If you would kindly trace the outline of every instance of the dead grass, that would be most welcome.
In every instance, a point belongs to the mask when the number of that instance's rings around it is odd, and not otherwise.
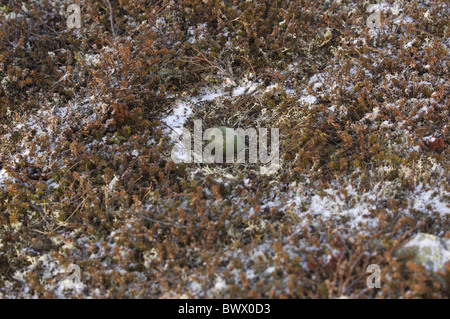
[[[185,296],[199,298],[334,298],[344,295],[355,298],[448,298],[450,267],[436,275],[407,260],[398,259],[394,253],[412,234],[421,231],[449,238],[449,215],[430,204],[417,208],[415,198],[430,188],[448,209],[449,179],[449,61],[448,6],[445,1],[432,1],[428,7],[418,2],[400,2],[405,22],[394,23],[396,17],[385,11],[382,28],[375,36],[366,26],[366,7],[361,2],[273,1],[157,1],[149,8],[146,1],[83,1],[81,30],[68,30],[61,12],[69,3],[44,1],[27,5],[27,12],[12,0],[1,10],[18,16],[7,21],[4,12],[0,16],[0,169],[5,169],[11,180],[0,181],[0,297],[60,297],[169,298]],[[172,143],[161,121],[177,99],[198,95],[210,88],[229,92],[216,99],[197,103],[186,125],[191,128],[193,119],[202,119],[205,127],[225,125],[232,127],[279,127],[282,168],[276,176],[260,176],[258,164],[227,165],[175,164],[169,159]],[[72,263],[81,266],[83,289],[60,290],[65,268]],[[382,289],[368,289],[366,267],[375,263],[382,267]],[[259,89],[234,97],[231,92],[251,80]],[[339,206],[338,213],[327,218],[329,207],[316,208],[319,199]],[[354,222],[353,209],[360,209],[362,221]],[[314,95],[316,103],[309,105],[301,96]]]

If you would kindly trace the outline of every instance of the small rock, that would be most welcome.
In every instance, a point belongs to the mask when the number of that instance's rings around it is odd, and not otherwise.
[[[434,235],[423,233],[418,233],[397,252],[399,256],[410,254],[413,254],[415,262],[423,265],[427,270],[435,272],[443,269],[446,262],[450,261],[450,239],[442,239]]]
[[[47,237],[42,237],[38,238],[35,238],[33,239],[31,244],[31,248],[38,252],[46,251],[51,249],[53,247],[53,243],[51,239]]]

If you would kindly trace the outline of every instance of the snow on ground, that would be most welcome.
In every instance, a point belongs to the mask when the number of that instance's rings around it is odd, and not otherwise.
[[[357,183],[334,182],[323,189],[309,182],[293,182],[288,185],[272,184],[271,194],[259,198],[262,211],[272,208],[299,222],[291,229],[294,233],[309,225],[318,227],[330,224],[344,237],[350,234],[363,234],[369,237],[380,223],[379,218],[371,213],[395,196],[405,196],[406,206],[395,217],[423,215],[443,220],[450,215],[449,193],[444,187],[430,184],[446,178],[445,169],[438,165],[421,166],[417,161],[416,172],[422,171],[434,176],[429,183],[420,183],[411,190],[402,188],[398,180],[380,182],[367,190],[357,189]],[[195,113],[197,104],[255,93],[259,95],[273,91],[281,91],[294,96],[299,105],[294,106],[311,108],[336,88],[353,97],[358,91],[358,84],[349,79],[344,84],[336,82],[335,73],[340,67],[340,60],[330,59],[326,67],[306,80],[308,88],[290,89],[281,84],[264,85],[260,82],[241,80],[238,84],[230,78],[225,78],[220,86],[200,88],[198,95],[185,94],[177,97],[171,109],[162,119],[164,132],[175,142],[190,117]],[[75,131],[97,120],[107,107],[93,103],[94,95],[80,101],[57,107],[44,106],[23,122],[14,126],[12,131],[25,133],[17,152],[11,155],[10,162],[17,165],[22,158],[29,163],[34,163],[41,158],[49,159],[49,166],[61,154],[56,151],[60,141],[64,141],[63,132],[72,125]],[[228,289],[231,277],[238,283],[243,273],[249,281],[269,279],[282,269],[271,263],[275,252],[269,243],[252,246],[250,252],[240,248],[227,250],[223,254],[223,266],[207,290],[202,284],[209,279],[201,276],[181,279],[189,281],[185,291],[195,297],[215,297]],[[97,261],[104,267],[103,274],[127,274],[125,267],[111,260],[112,256],[119,256],[124,260],[136,252],[118,244],[121,235],[128,236],[127,230],[143,220],[130,219],[125,226],[112,232],[101,240],[84,235],[78,237],[62,229],[58,230],[73,241],[64,243],[61,249],[69,252],[68,256]],[[69,290],[80,292],[85,288],[66,281],[50,281],[65,273],[67,265],[61,265],[58,259],[46,253],[30,258],[30,265],[15,272],[13,279],[22,283],[22,295],[30,298],[27,273],[41,273],[46,282],[43,288],[56,292],[57,297],[64,297],[64,291]],[[252,179],[246,176],[240,181],[238,176],[209,167],[201,170],[196,167],[187,167],[187,173],[193,180],[195,174],[215,174],[215,182],[226,187],[242,186],[251,192],[259,185],[252,185]],[[412,131],[401,122],[396,123],[388,120],[377,121],[381,109],[377,106],[363,117],[359,122],[369,121],[374,128],[397,130],[398,135],[413,136]],[[291,245],[284,236],[280,241],[289,258],[301,257],[300,267],[307,270],[308,266],[304,259],[306,252],[315,252],[319,249],[311,245],[307,246],[303,240]],[[234,188],[230,197],[222,199],[231,201],[236,209],[231,214],[240,214],[245,221],[259,215],[245,197],[240,197]],[[384,2],[380,4],[382,12],[395,14],[394,24],[398,25],[413,22],[412,18],[402,14],[403,9]],[[189,44],[197,44],[207,37],[207,24],[198,24],[187,29]],[[147,272],[152,272],[152,261],[160,259],[155,248],[141,252]],[[423,104],[412,120],[429,113],[435,100],[431,97],[414,101]],[[395,87],[392,83],[403,79],[405,74],[387,74],[382,86]],[[99,63],[100,56],[95,54],[85,54],[83,62],[93,67]],[[107,136],[100,140],[94,140],[82,146],[89,152],[99,145],[106,145]],[[262,219],[259,224],[246,225],[246,229],[235,231],[243,233],[266,227],[268,223]],[[0,189],[4,189],[7,181],[12,179],[5,169],[0,169]],[[122,177],[114,175],[112,179],[104,189],[112,193]],[[431,83],[425,75],[416,83],[431,89],[443,83]],[[380,180],[392,170],[387,164],[373,174]],[[32,149],[28,146],[35,137],[48,139],[48,145],[37,145]],[[331,103],[328,107],[330,113],[346,112],[345,106]],[[134,159],[142,155],[142,149],[131,148],[123,152]],[[326,265],[338,252],[330,246],[329,252],[321,257]],[[239,269],[232,269],[228,261],[239,256],[243,264]],[[140,208],[144,212],[156,207],[151,196]],[[352,38],[356,48],[367,45],[365,36]],[[255,264],[262,260],[267,265],[262,275],[256,273]],[[189,200],[181,198],[176,204],[179,209],[189,209]],[[156,29],[163,29],[169,24],[161,16],[156,22]],[[404,42],[403,49],[412,49],[416,44],[416,38]],[[148,274],[134,271],[135,280],[148,280]],[[375,75],[359,65],[359,68],[367,79],[373,79]],[[399,109],[398,100],[381,106]],[[434,142],[438,136],[429,135],[423,138],[423,142]],[[49,188],[56,188],[60,185],[50,179],[46,181]],[[388,45],[380,50],[392,56],[392,46]],[[159,198],[161,204],[175,205],[171,198],[166,200]],[[404,167],[403,175],[412,176],[411,168]],[[18,253],[30,256],[36,252],[30,249]],[[372,35],[391,32],[385,29],[373,31]],[[356,77],[358,68],[352,66],[350,76]],[[89,290],[90,296],[101,295],[99,290]],[[420,148],[416,145],[406,150],[418,153]],[[293,63],[287,68],[293,72],[299,63]],[[213,197],[211,190],[203,189],[206,196]],[[282,291],[289,279],[285,278],[280,286]],[[210,205],[216,200],[210,199],[205,200],[205,205]],[[163,268],[169,271],[171,266],[169,260]],[[370,58],[372,53],[363,53],[364,58]],[[387,213],[394,218],[394,212],[387,209]],[[230,271],[230,278],[224,274],[225,269]],[[221,37],[228,37],[228,32],[222,32]],[[6,281],[5,286],[7,291],[11,282]],[[148,147],[156,142],[151,138]],[[134,265],[127,265],[131,273]],[[161,207],[160,214],[168,212]],[[59,167],[63,167],[64,163],[57,162]],[[279,23],[280,27],[285,24],[286,20]],[[49,52],[50,58],[56,54]],[[374,59],[375,66],[380,61]],[[165,297],[173,297],[169,292]],[[329,245],[326,241],[320,244]],[[447,250],[445,258],[449,258]]]

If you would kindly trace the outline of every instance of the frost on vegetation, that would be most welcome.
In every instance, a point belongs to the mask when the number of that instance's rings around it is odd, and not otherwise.
[[[30,294],[31,288],[29,285],[28,277],[35,272],[39,273],[39,279],[45,290],[55,292],[57,298],[65,298],[69,295],[76,294],[81,294],[85,288],[83,282],[71,279],[66,271],[67,267],[60,265],[58,260],[54,260],[47,254],[32,259],[31,265],[27,267],[22,271],[16,271],[13,278],[23,284],[21,296],[25,298],[36,298],[37,296]]]
[[[185,124],[189,118],[193,113],[193,109],[197,103],[209,101],[212,101],[226,97],[229,94],[222,88],[204,88],[200,90],[200,94],[196,96],[187,96],[175,102],[170,114],[163,118],[163,122],[168,126],[164,128],[166,132],[172,132],[171,137],[174,141],[180,135]],[[257,84],[247,80],[244,84],[236,87],[231,92],[231,97],[237,97],[257,89]]]
[[[345,192],[338,188],[323,189],[319,194],[309,190],[311,188],[294,183],[289,186],[289,193],[276,196],[276,200],[265,203],[262,207],[277,207],[286,212],[292,212],[298,215],[301,220],[310,215],[316,223],[321,223],[329,221],[333,221],[339,224],[345,225],[348,229],[356,231],[357,230],[367,232],[374,228],[378,221],[371,216],[370,210],[376,208],[376,198],[372,192],[361,194],[355,191],[350,184],[345,188]]]
[[[99,26],[85,25],[71,41],[85,41],[79,48],[89,48],[87,53],[60,48],[35,48],[27,40],[22,47],[33,53],[43,52],[43,70],[49,60],[58,77],[52,92],[32,91],[32,110],[21,113],[13,104],[2,110],[13,121],[0,124],[0,129],[6,126],[0,150],[0,208],[6,211],[0,234],[0,271],[3,259],[18,254],[11,262],[13,281],[0,276],[0,297],[42,297],[39,288],[62,298],[75,294],[85,297],[127,295],[134,287],[144,297],[245,297],[239,289],[246,277],[250,289],[263,297],[305,293],[323,289],[332,297],[336,282],[322,282],[336,275],[355,287],[360,286],[358,266],[349,270],[358,249],[352,236],[371,242],[377,230],[382,251],[416,225],[440,236],[418,233],[404,248],[413,249],[428,270],[440,270],[449,258],[447,226],[450,213],[446,166],[448,141],[445,120],[448,90],[445,79],[449,41],[438,34],[447,32],[432,21],[445,13],[428,1],[417,1],[421,14],[414,15],[407,2],[381,3],[384,21],[380,30],[365,30],[368,4],[339,1],[340,18],[319,19],[333,2],[314,2],[315,9],[302,12],[311,15],[298,29],[294,10],[282,10],[283,2],[266,11],[282,13],[268,23],[247,13],[259,12],[261,5],[251,0],[219,10],[212,1],[203,1],[191,16],[172,1],[152,19],[127,16],[138,10],[119,1],[115,19],[118,37],[102,48],[89,46],[110,41],[108,16],[98,16]],[[282,128],[281,174],[261,177],[245,165],[237,167],[174,165],[166,159],[168,146],[161,142],[161,133],[174,142],[194,117],[205,114],[208,125],[226,121],[244,126]],[[8,75],[1,78],[2,89],[21,97],[36,83],[27,84],[17,77],[30,77],[27,51],[24,57],[6,56]],[[32,250],[24,231],[45,232],[53,228],[59,239],[49,251]],[[88,261],[82,285],[66,280],[65,267],[70,260]],[[161,59],[150,50],[142,60],[139,38],[148,29],[154,34],[144,41],[146,48],[167,48]],[[0,20],[15,24],[24,17],[0,6]],[[122,112],[141,120],[119,126],[110,116],[118,116]],[[378,261],[377,252],[362,251],[360,263]],[[149,101],[138,100],[133,87],[149,91]],[[290,50],[289,41],[294,38],[310,49]],[[99,40],[84,31],[85,26],[100,31]],[[161,119],[162,127],[143,127],[155,118]],[[427,145],[444,141],[444,149],[427,149]],[[352,298],[352,292],[344,289],[335,295]],[[109,103],[123,103],[124,109],[110,109]],[[87,86],[79,76],[80,69],[88,75]],[[151,72],[145,73],[146,59],[151,59]],[[215,14],[212,25],[202,15]],[[111,76],[111,83],[97,76],[103,73]],[[211,5],[216,11],[200,12]],[[396,286],[395,297],[403,292]],[[4,238],[20,238],[14,243]]]
[[[450,204],[448,200],[450,197],[450,192],[446,191],[443,187],[434,187],[426,186],[419,185],[421,186],[417,187],[411,199],[412,204],[411,208],[417,211],[422,212],[426,212],[430,214],[434,212],[439,214],[443,219],[450,218]]]

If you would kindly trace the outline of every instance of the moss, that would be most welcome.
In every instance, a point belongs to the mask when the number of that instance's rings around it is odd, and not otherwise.
[[[85,288],[74,297],[178,297],[333,298],[345,295],[351,298],[443,298],[449,293],[442,283],[418,265],[396,257],[394,252],[414,230],[448,237],[448,218],[431,205],[415,206],[414,198],[450,190],[445,174],[448,166],[448,88],[446,84],[448,52],[444,44],[448,32],[441,2],[432,2],[427,9],[418,3],[404,4],[403,13],[420,22],[394,26],[387,13],[384,24],[396,32],[382,32],[374,39],[365,25],[365,3],[304,1],[300,7],[288,1],[161,1],[148,8],[148,0],[112,1],[113,21],[104,2],[87,0],[83,4],[83,21],[81,30],[68,30],[60,13],[65,4],[45,1],[29,4],[29,18],[7,20],[0,14],[0,24],[5,25],[0,35],[0,170],[5,169],[11,180],[0,181],[0,293],[10,296],[57,297],[58,276],[42,281],[42,275],[48,264],[67,265],[75,261],[83,269]],[[279,127],[282,166],[276,176],[261,176],[258,164],[227,165],[175,164],[169,159],[172,145],[162,121],[176,101],[222,89],[228,93],[211,101],[198,101],[185,126],[192,127],[194,117],[203,120],[204,127]],[[368,291],[365,281],[367,264],[378,263],[383,270],[383,289]],[[32,251],[31,243],[40,235],[64,242],[46,249],[51,262],[34,261],[42,252]],[[238,96],[232,94],[235,87],[255,83],[258,89]],[[11,279],[16,271],[24,271],[28,296],[19,281]],[[225,278],[228,289],[215,290],[217,275]],[[352,208],[362,214],[356,229],[352,227]],[[313,94],[318,103],[308,105],[300,98]],[[18,4],[0,8],[5,13],[21,10]],[[315,207],[328,200],[333,202],[319,213]],[[92,64],[90,56],[97,56],[100,62]],[[196,292],[190,289],[195,281],[200,289]],[[439,278],[448,278],[445,266]],[[361,221],[378,221],[369,227]],[[420,18],[429,10],[430,20]],[[123,269],[124,275],[107,269]],[[75,296],[69,290],[61,296]]]

